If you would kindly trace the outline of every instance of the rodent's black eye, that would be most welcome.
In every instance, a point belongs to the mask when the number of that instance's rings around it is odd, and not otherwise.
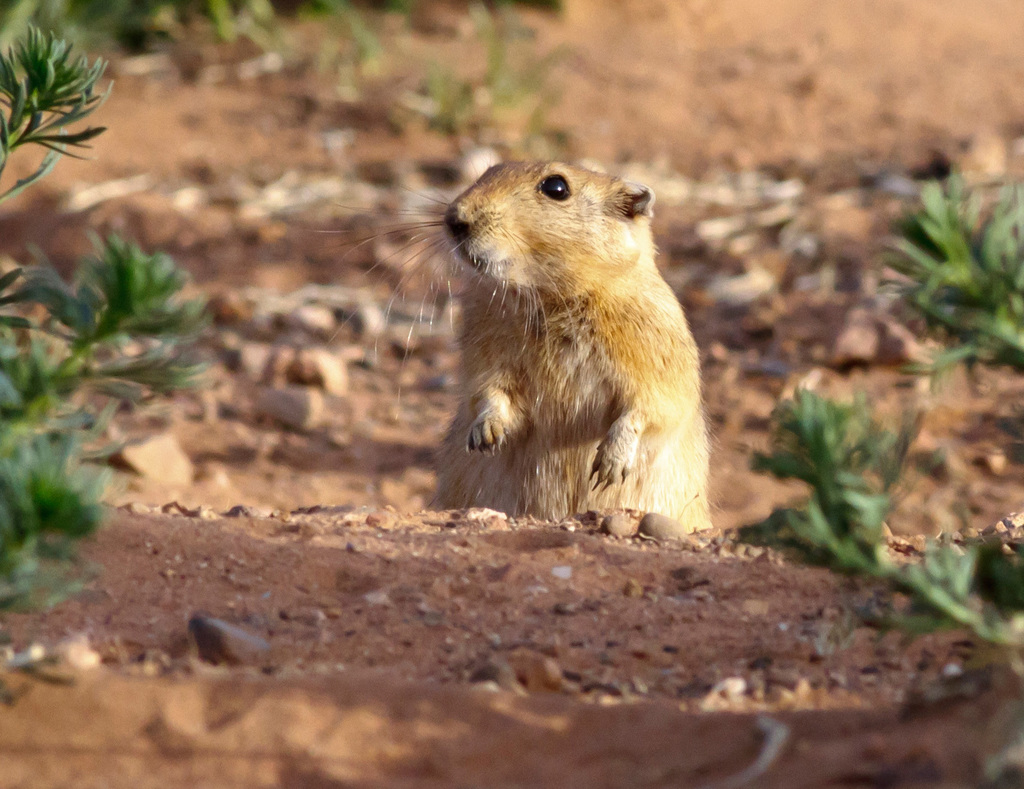
[[[538,190],[547,197],[557,201],[562,201],[567,199],[570,195],[569,185],[564,177],[560,175],[551,175],[542,180],[538,186]]]

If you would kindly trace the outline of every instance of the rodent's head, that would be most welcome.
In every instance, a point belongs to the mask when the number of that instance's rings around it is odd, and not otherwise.
[[[478,274],[521,288],[564,293],[634,272],[639,265],[653,268],[654,248],[650,228],[654,195],[648,187],[566,164],[514,162],[494,165],[448,206],[444,220],[458,255]]]

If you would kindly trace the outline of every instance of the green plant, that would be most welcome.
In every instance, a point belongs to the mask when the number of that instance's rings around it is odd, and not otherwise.
[[[10,155],[21,146],[35,144],[48,150],[37,170],[0,194],[0,202],[12,197],[50,172],[59,158],[71,148],[79,148],[104,131],[104,127],[92,127],[71,131],[67,128],[81,121],[104,102],[110,91],[98,92],[96,86],[107,65],[99,59],[90,65],[85,57],[72,58],[70,46],[36,29],[30,29],[24,41],[0,56],[0,176],[2,176]]]
[[[484,64],[483,72],[469,78],[462,77],[455,70],[435,64],[430,65],[423,88],[424,102],[414,102],[414,107],[425,115],[431,127],[445,134],[455,134],[502,126],[521,127],[528,135],[543,132],[545,116],[555,96],[547,85],[548,73],[563,54],[558,50],[539,58],[529,44],[530,34],[510,8],[502,8],[496,14],[480,3],[473,3],[469,9],[478,41],[483,48]]]
[[[34,607],[52,605],[78,588],[81,575],[74,553],[74,541],[95,531],[102,520],[102,511],[98,503],[104,484],[104,476],[92,468],[82,468],[76,441],[69,435],[53,437],[37,435],[14,445],[8,453],[0,453],[0,609]]]
[[[0,44],[7,43],[24,35],[27,28],[31,26],[85,43],[96,43],[113,40],[132,49],[143,49],[155,39],[178,37],[185,34],[184,25],[194,18],[205,18],[219,40],[231,41],[241,36],[250,37],[262,46],[274,42],[277,18],[271,0],[9,0],[10,7],[0,18]]]
[[[762,537],[796,551],[805,562],[829,566],[843,573],[860,573],[877,566],[885,554],[883,530],[892,502],[892,491],[902,471],[913,430],[909,425],[894,433],[876,422],[863,396],[847,404],[832,401],[800,389],[792,399],[779,403],[773,418],[771,454],[755,453],[752,466],[755,470],[769,473],[781,479],[796,479],[810,487],[810,498],[800,507],[776,509],[765,521],[745,529],[748,538]]]
[[[81,264],[74,286],[65,284],[52,269],[42,266],[9,272],[0,282],[0,301],[7,309],[0,317],[0,607],[53,602],[74,589],[68,574],[75,565],[67,565],[73,540],[92,532],[100,523],[99,498],[106,480],[101,471],[83,466],[84,459],[109,456],[117,446],[95,447],[118,405],[194,385],[202,367],[188,355],[186,344],[204,324],[203,303],[180,298],[185,275],[163,254],[150,255],[115,237],[97,246],[96,255]]]
[[[932,371],[940,371],[960,362],[1005,365],[1024,370],[1024,187],[1007,188],[984,221],[979,194],[968,195],[960,178],[952,177],[945,191],[938,182],[926,185],[922,192],[923,209],[903,220],[898,248],[900,254],[891,263],[905,278],[896,285],[906,302],[923,317],[930,330],[948,347],[933,362]]]
[[[322,72],[332,72],[336,75],[338,92],[347,100],[358,100],[360,84],[363,77],[380,75],[385,51],[380,39],[363,13],[346,5],[332,9],[332,14],[326,25],[329,34],[321,42],[318,57],[318,69]]]
[[[742,529],[742,540],[786,549],[801,560],[843,573],[882,581],[892,590],[906,595],[910,604],[901,610],[892,607],[879,621],[916,633],[947,627],[965,627],[987,642],[1020,650],[1024,645],[1024,552],[1006,554],[1000,544],[980,543],[964,547],[932,542],[918,563],[899,563],[890,556],[884,537],[884,525],[914,431],[910,423],[893,432],[877,423],[864,397],[843,405],[806,391],[798,391],[793,400],[780,403],[774,419],[771,453],[755,455],[753,467],[782,479],[802,480],[810,488],[808,500],[799,506],[775,510],[766,520]]]
[[[103,515],[99,503],[105,481],[104,473],[84,461],[109,455],[115,448],[97,443],[118,405],[194,384],[201,367],[188,356],[186,344],[203,326],[203,303],[180,297],[186,277],[165,254],[148,254],[113,236],[80,265],[73,283],[68,285],[48,266],[15,269],[0,276],[0,609],[53,603],[76,588],[81,569],[74,560],[73,542],[97,529]],[[92,139],[104,129],[67,130],[103,102],[94,89],[104,64],[72,59],[65,43],[33,29],[12,51],[0,57],[0,174],[12,152],[32,142],[49,150],[38,169],[0,194],[0,201],[12,197],[50,172],[61,154]]]

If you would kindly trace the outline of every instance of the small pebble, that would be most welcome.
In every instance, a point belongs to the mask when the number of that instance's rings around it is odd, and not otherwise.
[[[64,663],[77,670],[86,670],[98,667],[102,662],[100,654],[92,648],[86,635],[80,634],[63,641],[57,645],[56,652]]]
[[[722,680],[715,685],[711,690],[710,695],[716,695],[732,701],[740,699],[747,692],[747,683],[745,679],[741,677],[730,677]]]
[[[636,532],[636,527],[632,519],[621,513],[615,513],[605,517],[601,523],[601,531],[606,534],[620,538],[632,537]]]
[[[272,517],[273,513],[272,509],[268,507],[256,507],[240,504],[231,508],[224,513],[224,517],[228,517],[232,518],[243,517],[260,518],[264,519]]]
[[[526,692],[515,673],[506,660],[494,660],[478,667],[469,677],[469,681],[474,684],[483,683],[494,683],[499,689],[522,695]]]
[[[201,660],[217,665],[223,664],[236,665],[253,663],[271,648],[266,640],[239,627],[219,619],[200,614],[191,617],[188,623],[188,632]]]
[[[556,566],[552,568],[551,573],[554,577],[565,580],[571,579],[572,573],[572,568],[568,566]]]
[[[662,514],[650,512],[644,515],[639,525],[638,534],[658,540],[679,540],[687,537],[683,526],[677,521]]]
[[[964,673],[962,667],[954,663],[949,663],[942,667],[941,674],[943,678],[952,679],[960,676]]]
[[[325,407],[323,397],[318,390],[295,386],[264,389],[257,394],[256,409],[261,414],[273,418],[288,427],[300,430],[307,430],[321,424],[325,413]]]
[[[390,604],[390,599],[387,592],[384,590],[375,590],[367,593],[363,595],[363,599],[370,605],[386,605]]]

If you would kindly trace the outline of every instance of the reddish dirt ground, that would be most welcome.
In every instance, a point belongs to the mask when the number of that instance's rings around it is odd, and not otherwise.
[[[909,337],[919,328],[880,289],[892,221],[913,206],[919,177],[957,166],[986,190],[1024,175],[1024,60],[1018,47],[1024,7],[1012,0],[703,2],[568,0],[564,14],[521,13],[537,53],[561,52],[548,83],[560,95],[544,119],[552,134],[526,141],[515,123],[448,136],[397,113],[433,59],[472,72],[484,55],[460,4],[423,3],[411,22],[376,20],[386,55],[353,96],[323,64],[323,28],[303,23],[290,28],[295,48],[282,69],[246,77],[255,49],[183,43],[144,59],[113,56],[114,93],[96,121],[109,126],[88,161],[63,161],[47,182],[0,210],[0,256],[26,262],[37,248],[65,272],[88,247],[87,231],[123,233],[172,254],[214,302],[215,321],[200,342],[211,367],[207,391],[125,413],[113,438],[172,436],[192,464],[182,477],[115,467],[110,523],[82,551],[96,572],[83,594],[46,613],[5,614],[1,623],[17,649],[85,635],[105,666],[89,672],[5,679],[15,703],[0,710],[1,786],[517,787],[522,786],[974,786],[1007,737],[1002,689],[969,671],[975,645],[958,633],[904,642],[854,624],[872,589],[734,543],[729,534],[800,492],[749,471],[751,451],[765,447],[771,408],[799,383],[839,396],[864,390],[885,412],[926,408],[913,477],[889,525],[904,536],[984,529],[1022,506],[1021,381],[1004,371],[955,376],[935,393],[900,368],[921,350]],[[487,512],[432,513],[432,454],[453,408],[457,355],[444,275],[413,228],[389,236],[464,185],[482,144],[507,157],[537,151],[593,160],[652,184],[659,195],[655,228],[666,276],[680,295],[702,350],[707,405],[714,432],[715,531],[676,546],[602,536],[591,514],[556,523],[513,521]],[[326,349],[348,372],[313,424],[291,430],[267,414],[260,396],[293,375],[273,359],[309,347]],[[195,660],[186,625],[198,611],[238,626],[270,646],[240,645],[239,665],[213,667]],[[859,314],[881,329],[861,356],[839,353],[841,336]],[[742,773],[767,753],[764,774]],[[786,728],[777,754],[765,745]]]

